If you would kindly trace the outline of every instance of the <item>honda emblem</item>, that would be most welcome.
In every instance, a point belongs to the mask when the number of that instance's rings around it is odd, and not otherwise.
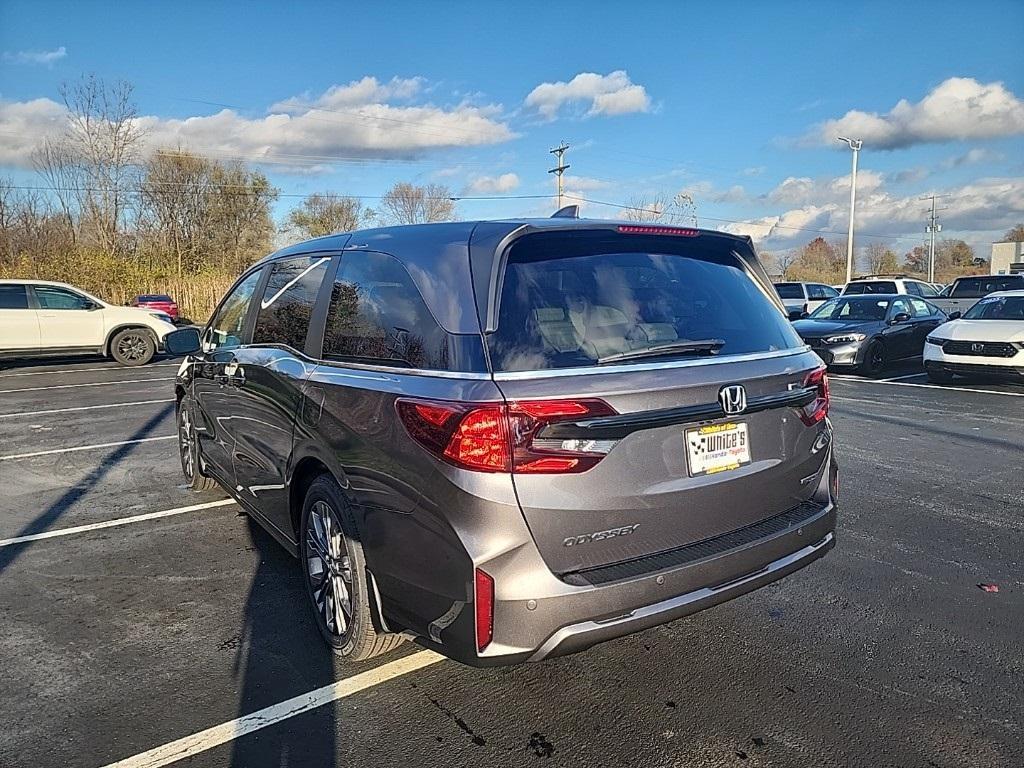
[[[746,395],[744,387],[739,385],[733,385],[722,387],[719,393],[719,401],[723,410],[727,414],[739,414],[746,410],[747,404]]]
[[[971,348],[972,352],[979,354],[984,352],[984,343],[972,343]]]

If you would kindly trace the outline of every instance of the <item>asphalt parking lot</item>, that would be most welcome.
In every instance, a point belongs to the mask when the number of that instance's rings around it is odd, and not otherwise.
[[[326,653],[307,614],[297,565],[221,493],[194,494],[182,487],[174,437],[171,360],[129,370],[98,360],[7,364],[0,373],[0,766],[425,766],[1006,766],[1023,765],[1024,675],[1024,386],[959,381],[954,387],[932,387],[909,366],[876,381],[833,377],[833,411],[843,475],[839,544],[825,559],[777,584],[688,619],[600,646],[580,655],[510,669],[472,670],[409,645],[366,666],[346,667]]]

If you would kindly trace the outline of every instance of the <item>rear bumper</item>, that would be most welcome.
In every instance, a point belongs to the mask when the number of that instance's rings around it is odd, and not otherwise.
[[[576,586],[550,572],[534,549],[532,553],[523,547],[512,559],[501,558],[478,566],[494,578],[496,590],[494,613],[494,641],[479,653],[472,643],[474,604],[466,603],[441,631],[415,637],[416,641],[471,666],[500,666],[544,659],[581,651],[594,645],[681,618],[752,591],[791,574],[825,555],[835,544],[836,508],[832,501],[815,505],[814,513],[778,532],[711,556],[692,560],[679,566],[649,571],[643,575],[593,586]]]

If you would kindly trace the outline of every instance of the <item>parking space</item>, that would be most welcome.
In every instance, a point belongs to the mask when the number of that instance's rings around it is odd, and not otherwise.
[[[174,361],[132,370],[79,360],[0,370],[0,656],[0,764],[15,766],[274,766],[421,765],[484,766],[716,766],[749,765],[1005,766],[1024,763],[1020,691],[1024,678],[1024,578],[1019,567],[1024,544],[1024,487],[1021,482],[1024,387],[984,381],[935,388],[913,369],[895,369],[878,380],[833,377],[833,410],[843,477],[839,544],[829,556],[789,579],[682,621],[594,648],[584,654],[508,669],[476,671],[409,645],[368,665],[343,665],[326,652],[308,614],[296,562],[220,493],[193,494],[181,486],[170,387]]]

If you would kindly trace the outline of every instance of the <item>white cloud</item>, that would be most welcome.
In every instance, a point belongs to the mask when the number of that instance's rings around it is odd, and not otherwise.
[[[769,241],[775,247],[786,247],[804,242],[815,236],[813,230],[832,232],[828,237],[843,239],[848,225],[848,179],[845,194],[841,194],[842,176],[805,185],[806,179],[787,179],[765,197],[770,202],[798,201],[796,205],[778,214],[735,223],[717,223],[710,220],[710,225],[731,232],[750,235],[757,242]],[[957,188],[946,189],[949,208],[942,213],[943,236],[958,237],[971,232],[978,246],[999,236],[1024,216],[1024,178],[983,178]],[[882,178],[870,189],[861,188],[859,176],[856,223],[859,243],[870,239],[872,235],[900,236],[908,239],[892,241],[897,249],[906,248],[919,241],[925,225],[925,214],[920,194],[896,195],[887,190]]]
[[[948,169],[988,162],[1000,162],[1006,158],[1000,153],[984,148],[973,148],[963,154],[948,158],[942,162],[942,167]]]
[[[591,191],[605,189],[614,186],[611,182],[589,177],[580,176],[566,175],[563,180],[565,187],[570,187],[579,191]]]
[[[172,146],[225,158],[237,158],[257,163],[274,163],[284,172],[321,172],[338,161],[370,159],[416,159],[433,151],[456,147],[494,145],[516,137],[504,120],[500,105],[477,106],[464,102],[448,107],[431,104],[391,104],[381,99],[407,100],[416,96],[423,84],[420,78],[379,83],[372,77],[331,88],[315,99],[301,97],[271,106],[270,114],[250,118],[228,108],[211,115],[177,118],[146,116],[138,118],[148,150]],[[66,108],[46,98],[28,102],[0,102],[0,165],[28,167],[30,151],[43,135],[56,131],[66,118]],[[349,110],[332,111],[342,104]]]
[[[2,56],[2,60],[7,63],[51,66],[56,62],[66,57],[67,53],[65,46],[61,46],[53,51],[30,51],[4,52]]]
[[[745,168],[741,172],[743,175],[755,177],[763,175],[766,171],[767,167],[763,165],[757,166]]]
[[[480,195],[509,193],[519,187],[520,179],[516,173],[506,173],[498,176],[479,176],[471,179],[466,188],[466,194]]]
[[[618,70],[605,75],[586,72],[578,74],[570,81],[546,82],[535,87],[526,97],[525,104],[528,108],[535,109],[545,120],[553,120],[565,105],[587,106],[586,116],[605,115],[616,115],[637,112],[646,112],[651,108],[650,99],[643,85],[633,84],[625,70]]]
[[[915,104],[902,99],[888,112],[883,114],[852,110],[840,118],[829,120],[817,127],[808,138],[811,142],[837,146],[836,137],[841,136],[863,139],[866,148],[881,149],[898,149],[918,144],[993,138],[1024,134],[1024,101],[1019,99],[1000,82],[983,84],[972,78],[948,78]]]

